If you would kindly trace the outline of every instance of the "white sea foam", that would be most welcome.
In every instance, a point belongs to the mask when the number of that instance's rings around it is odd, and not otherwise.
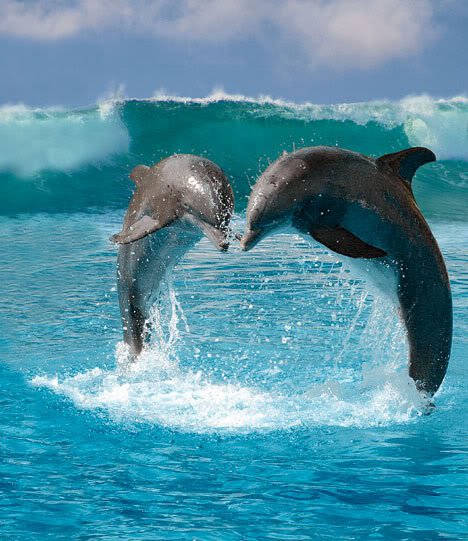
[[[404,123],[405,132],[411,145],[418,146],[426,146],[432,149],[439,159],[468,159],[468,101],[463,98],[441,101],[435,101],[427,96],[404,99],[401,103],[406,116]]]
[[[114,155],[127,150],[129,143],[129,135],[116,109],[107,102],[94,109],[69,111],[56,108],[46,109],[32,109],[22,105],[4,106],[0,108],[0,142],[2,150],[0,157],[0,170],[9,170],[20,176],[28,177],[45,170],[69,172],[88,164],[98,164],[104,162]]]
[[[351,113],[356,109],[364,110],[368,109],[370,110],[375,107],[390,107],[400,104],[416,104],[419,102],[447,105],[453,104],[464,105],[468,105],[468,97],[464,96],[455,96],[451,98],[434,98],[426,94],[413,96],[409,96],[398,101],[384,100],[371,100],[367,102],[356,102],[332,104],[315,104],[311,102],[295,102],[281,98],[274,98],[266,94],[261,94],[255,97],[249,96],[242,94],[233,94],[225,92],[223,88],[215,88],[208,96],[202,97],[192,97],[169,94],[162,90],[156,91],[151,98],[144,99],[136,98],[129,98],[136,101],[146,101],[169,102],[205,104],[214,103],[222,101],[244,103],[277,105],[279,107],[287,107],[298,110],[303,109],[307,109],[319,111],[335,110],[346,116]],[[362,121],[367,122],[367,117],[363,116]]]
[[[182,369],[176,361],[163,361],[157,351],[146,351],[134,366],[125,365],[114,370],[96,368],[70,377],[48,376],[36,376],[32,381],[33,385],[47,388],[72,400],[76,408],[99,411],[119,423],[148,423],[191,432],[243,432],[292,428],[296,426],[346,426],[367,427],[409,422],[424,411],[425,404],[409,377],[401,373],[385,373],[384,368],[364,368],[362,383],[331,382],[312,385],[306,393],[290,396],[236,383],[212,381],[210,375]]]

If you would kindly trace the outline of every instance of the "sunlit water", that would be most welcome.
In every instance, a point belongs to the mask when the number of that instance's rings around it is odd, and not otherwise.
[[[249,102],[199,103],[125,103],[122,108],[63,113],[0,110],[0,138],[11,151],[0,158],[0,293],[1,414],[0,421],[0,539],[204,540],[321,539],[467,539],[467,477],[468,235],[466,151],[466,101],[432,102],[425,100],[398,104],[359,104],[325,108]],[[415,194],[441,246],[450,274],[454,303],[454,344],[446,379],[431,406],[417,393],[407,374],[407,345],[395,304],[372,285],[372,272],[348,267],[350,263],[291,231],[267,239],[247,254],[234,242],[229,252],[221,255],[202,239],[168,278],[151,320],[151,345],[134,365],[129,362],[122,339],[116,288],[116,249],[107,238],[119,230],[131,187],[124,179],[135,163],[149,163],[176,150],[205,153],[228,171],[237,196],[235,230],[244,229],[246,196],[259,170],[291,144],[336,144],[376,155],[414,144],[432,145],[447,161],[423,167],[415,179]]]

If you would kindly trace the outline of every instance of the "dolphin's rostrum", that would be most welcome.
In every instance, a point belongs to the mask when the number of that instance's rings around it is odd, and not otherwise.
[[[117,265],[119,302],[124,331],[124,340],[129,346],[133,356],[138,355],[143,348],[146,322],[164,276],[204,234],[220,251],[228,250],[229,222],[233,211],[234,201],[232,189],[222,170],[215,164],[206,158],[190,155],[174,155],[150,167],[140,165],[134,168],[130,176],[137,186],[126,214],[122,231],[110,239],[120,245]]]
[[[247,212],[247,229],[241,241],[241,249],[249,250],[265,236],[290,223],[301,233],[313,238],[335,252],[353,258],[370,259],[393,272],[403,320],[406,328],[410,350],[409,373],[420,390],[430,396],[437,391],[445,375],[450,355],[452,336],[452,300],[447,270],[439,248],[414,198],[411,182],[417,168],[436,159],[433,153],[424,147],[412,148],[373,159],[354,152],[333,147],[309,147],[280,157],[260,177],[250,195]]]

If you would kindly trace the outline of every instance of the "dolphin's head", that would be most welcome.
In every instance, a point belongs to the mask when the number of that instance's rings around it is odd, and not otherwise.
[[[234,198],[231,186],[221,169],[207,159],[189,155],[174,155],[151,167],[140,165],[131,170],[130,177],[137,185],[126,215],[122,231],[111,238],[112,242],[123,244],[135,242],[168,226],[177,221],[187,222],[199,230],[221,251],[227,250],[229,243],[228,238],[230,233],[229,224],[234,206]]]
[[[200,229],[218,250],[224,251],[228,250],[230,230],[229,224],[234,208],[234,199],[232,188],[220,169],[217,175],[206,179],[201,179],[195,176],[189,176],[186,190],[184,188],[182,205],[184,210],[183,218]]]
[[[296,204],[296,200],[291,195],[292,192],[287,190],[288,186],[283,181],[282,177],[278,176],[278,172],[269,168],[265,172],[259,179],[255,185],[250,195],[247,210],[247,219],[246,230],[241,240],[241,250],[246,251],[251,249],[259,242],[268,235],[285,226],[290,220]]]
[[[276,194],[271,192],[271,190],[266,190],[266,193],[262,191],[254,189],[249,200],[247,211],[247,227],[241,239],[240,243],[242,251],[248,251],[258,244],[262,239],[281,225],[285,214],[278,213],[276,207]]]

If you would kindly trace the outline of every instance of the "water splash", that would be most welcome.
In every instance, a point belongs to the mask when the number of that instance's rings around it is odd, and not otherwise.
[[[182,431],[200,433],[240,433],[288,429],[293,427],[336,426],[368,427],[410,422],[424,412],[426,404],[409,377],[403,359],[406,355],[401,327],[395,327],[388,299],[376,296],[374,302],[369,302],[368,295],[356,290],[356,297],[344,303],[338,287],[334,292],[344,311],[349,310],[351,303],[355,303],[355,316],[345,333],[341,354],[336,357],[326,373],[312,379],[305,388],[285,391],[265,382],[271,374],[266,375],[263,382],[251,383],[221,376],[214,370],[191,370],[179,356],[182,323],[188,333],[188,323],[177,298],[173,283],[169,279],[166,293],[155,306],[148,326],[151,337],[150,344],[135,363],[130,363],[126,345],[119,343],[116,353],[116,368],[112,370],[97,368],[68,377],[37,376],[32,381],[33,385],[47,388],[71,400],[77,408],[93,411],[115,422],[131,425],[146,424],[162,426]],[[357,348],[351,347],[349,337],[359,325],[364,328]],[[317,275],[322,282],[329,281],[337,271],[324,272],[323,263]],[[348,271],[338,270],[341,281]],[[282,367],[275,365],[282,377]],[[341,308],[335,303],[333,311]],[[201,365],[206,366],[205,359],[201,359]]]
[[[213,382],[209,376],[200,372],[184,371],[174,362],[161,362],[158,355],[148,350],[140,360],[137,367],[108,371],[98,368],[67,378],[37,376],[32,381],[33,385],[47,388],[72,400],[75,406],[81,409],[97,411],[118,423],[141,424],[153,424],[195,433],[232,432],[240,433],[291,428],[297,426],[345,426],[366,427],[390,425],[409,422],[422,413],[426,405],[407,376],[395,377],[391,380],[384,378],[381,369],[364,369],[364,381],[359,385],[340,382],[312,385],[306,393],[294,396],[284,395],[238,384]]]

